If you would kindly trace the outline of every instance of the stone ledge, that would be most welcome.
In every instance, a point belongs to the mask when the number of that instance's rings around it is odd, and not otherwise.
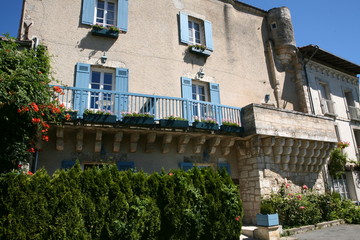
[[[322,222],[314,225],[309,225],[296,228],[294,228],[283,230],[282,235],[289,236],[289,235],[293,235],[303,233],[314,230],[338,225],[343,224],[346,222],[342,219],[338,219],[340,220],[335,220],[326,222]]]

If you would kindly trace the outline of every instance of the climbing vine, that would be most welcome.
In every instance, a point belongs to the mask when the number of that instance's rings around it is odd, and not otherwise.
[[[330,161],[328,166],[329,172],[332,177],[337,178],[341,176],[344,173],[345,169],[345,165],[347,160],[347,156],[346,153],[343,153],[343,149],[349,146],[351,144],[347,142],[340,142],[337,144],[337,148],[333,149],[330,154]]]
[[[11,38],[7,40],[0,42],[0,130],[1,134],[0,143],[0,172],[4,172],[16,167],[21,162],[28,162],[35,151],[39,150],[39,141],[49,141],[48,132],[51,123],[58,123],[60,114],[64,111],[63,107],[56,98],[56,94],[62,94],[61,88],[50,88],[49,84],[52,80],[50,69],[50,58],[45,46],[39,46],[35,49],[31,48],[25,48]]]

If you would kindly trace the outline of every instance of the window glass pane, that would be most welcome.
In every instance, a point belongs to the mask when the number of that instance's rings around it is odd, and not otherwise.
[[[114,12],[107,12],[107,19],[108,21],[111,20],[113,21],[114,19]]]
[[[91,89],[100,89],[100,85],[98,84],[91,84]]]
[[[110,11],[114,11],[115,8],[115,4],[113,3],[108,3],[108,10]]]
[[[92,83],[100,83],[100,74],[102,73],[93,71],[92,74]]]
[[[198,86],[199,90],[199,94],[204,95],[205,91],[203,86]]]
[[[104,8],[104,1],[98,1],[97,8],[105,9]]]
[[[112,74],[110,73],[105,73],[104,76],[104,84],[110,84],[111,86],[112,82]]]
[[[97,11],[97,18],[103,18],[104,16],[104,11],[99,9]]]
[[[199,24],[195,23],[193,23],[194,27],[193,27],[196,31],[200,31],[200,27]]]

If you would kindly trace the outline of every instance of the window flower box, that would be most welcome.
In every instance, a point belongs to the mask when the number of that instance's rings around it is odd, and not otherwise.
[[[189,122],[186,120],[174,120],[166,119],[163,119],[159,120],[160,127],[169,128],[187,128],[189,126]]]
[[[128,125],[137,125],[146,126],[150,126],[155,124],[154,119],[153,117],[123,117],[122,122],[123,124]]]
[[[190,53],[191,51],[192,53],[201,55],[206,56],[210,56],[212,52],[209,50],[205,48],[207,47],[200,45],[191,45],[193,46],[189,46]]]
[[[257,225],[260,226],[264,226],[266,227],[279,225],[279,218],[277,213],[275,214],[257,214],[256,217]]]
[[[83,121],[86,123],[99,123],[112,124],[116,123],[116,115],[98,114],[89,113],[87,114],[83,114]]]
[[[194,128],[208,130],[217,130],[219,129],[219,125],[215,123],[201,122],[194,121],[192,125]]]
[[[72,121],[77,120],[77,113],[79,112],[75,111],[65,111],[64,114],[63,119],[66,121]]]
[[[91,31],[92,35],[99,36],[107,37],[117,39],[119,35],[119,31],[118,30],[114,30],[110,29],[97,27],[93,27]]]
[[[233,133],[238,133],[242,132],[242,128],[237,126],[221,125],[220,128],[221,131]]]

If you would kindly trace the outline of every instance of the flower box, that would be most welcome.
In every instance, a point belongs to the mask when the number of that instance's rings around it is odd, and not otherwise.
[[[91,32],[92,34],[97,36],[101,36],[117,39],[119,34],[119,31],[116,31],[103,28],[92,28]]]
[[[78,112],[69,111],[65,111],[64,114],[64,115],[63,119],[67,121],[71,121],[77,120],[77,114]],[[65,116],[65,115],[69,114],[70,118],[69,120],[66,119]]]
[[[210,56],[212,52],[210,50],[198,48],[193,46],[193,47],[190,48],[190,51],[193,53],[205,56]]]
[[[162,119],[159,121],[160,127],[169,128],[187,128],[189,126],[189,122],[186,120],[172,120],[166,119]]]
[[[242,128],[241,127],[233,126],[225,125],[221,125],[220,128],[221,131],[228,132],[238,133],[242,132]]]
[[[266,226],[266,227],[279,225],[279,219],[278,214],[257,214],[256,217],[257,225],[260,226]]]
[[[154,118],[152,117],[123,117],[122,122],[123,124],[128,125],[141,125],[145,126],[154,125]]]
[[[219,125],[215,123],[199,122],[193,122],[192,126],[195,128],[207,130],[217,130],[219,129]]]
[[[112,124],[116,123],[116,117],[115,115],[97,114],[83,114],[83,121],[86,123],[101,123]]]

